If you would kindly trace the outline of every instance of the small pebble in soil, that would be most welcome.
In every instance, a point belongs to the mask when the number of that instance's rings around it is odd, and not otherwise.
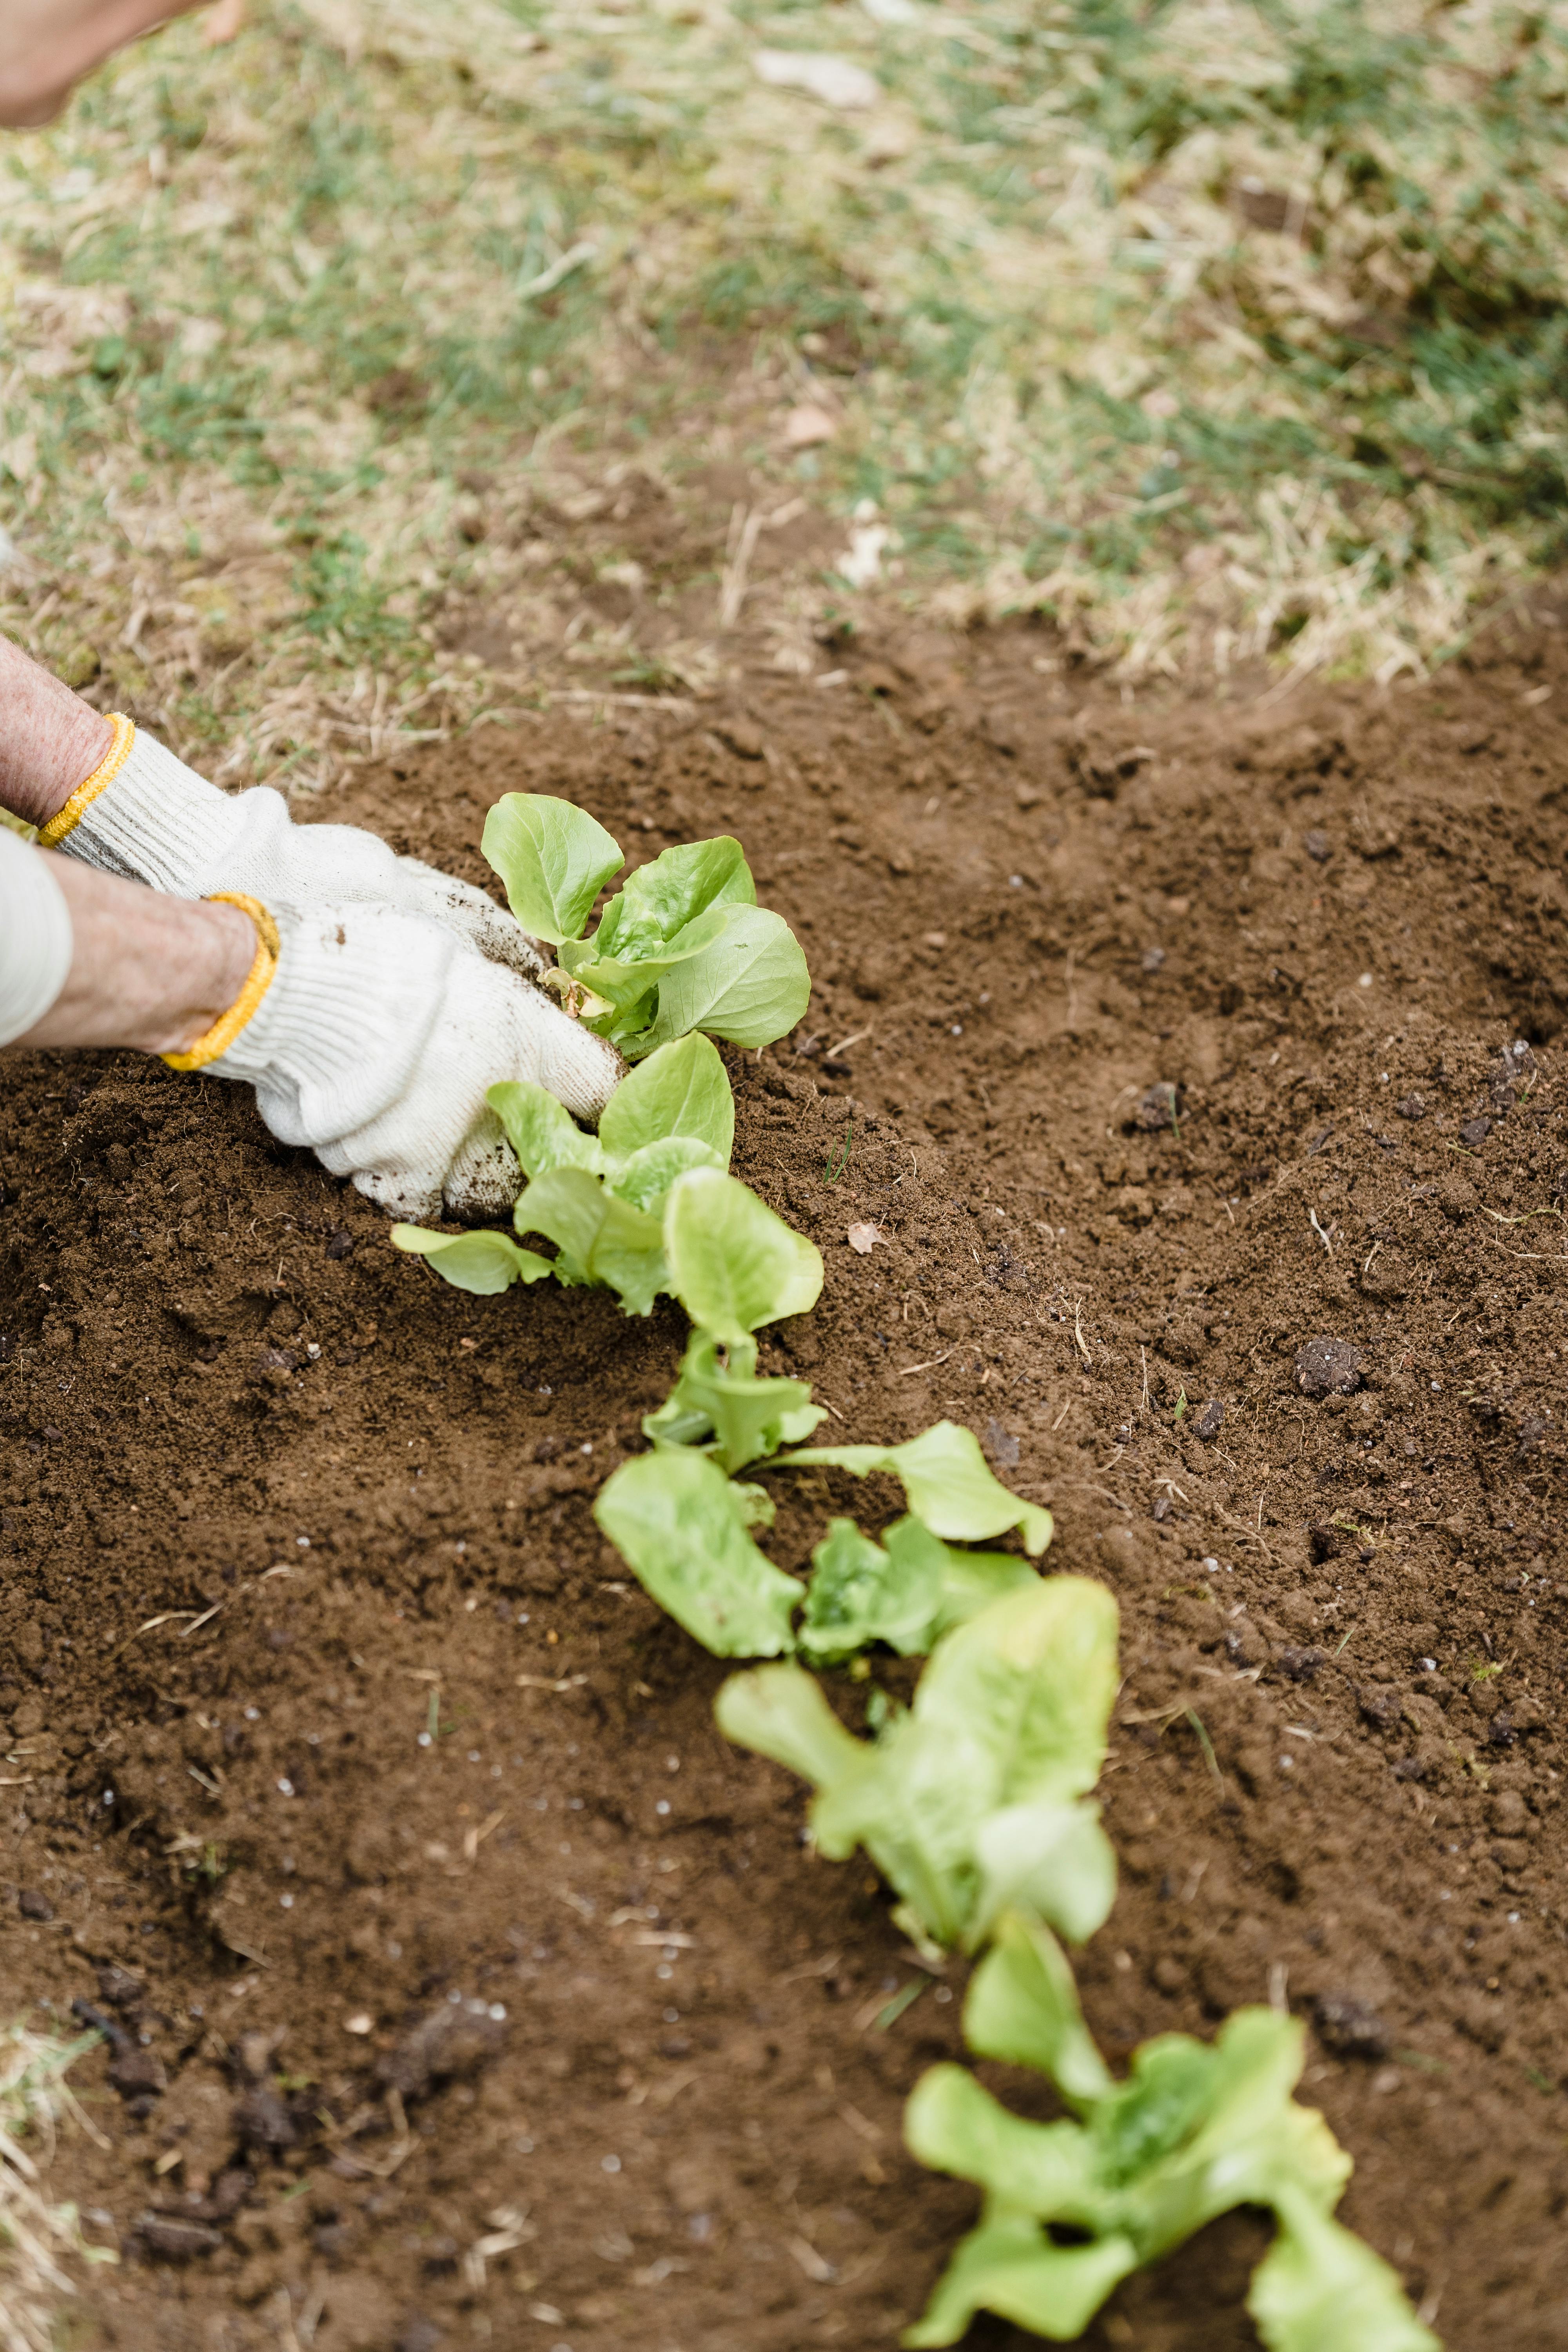
[[[353,1234],[346,1228],[337,1228],[330,1234],[324,1245],[324,1254],[330,1260],[341,1260],[347,1257],[355,1246]]]
[[[1492,1121],[1485,1116],[1479,1116],[1463,1123],[1458,1131],[1460,1142],[1468,1149],[1475,1150],[1485,1140],[1491,1129]]]
[[[1386,2055],[1390,2039],[1383,2020],[1370,2003],[1351,1994],[1331,1992],[1320,1996],[1314,2007],[1314,2021],[1320,2039],[1336,2055],[1377,2060]]]
[[[1151,946],[1142,952],[1142,968],[1146,973],[1156,973],[1163,969],[1167,960],[1165,950],[1157,946]]]
[[[1316,1648],[1302,1649],[1288,1646],[1280,1651],[1278,1662],[1281,1671],[1291,1680],[1298,1683],[1311,1683],[1324,1662],[1323,1653]]]
[[[259,2150],[280,2150],[292,2147],[299,2137],[298,2128],[281,2095],[268,2085],[258,2085],[235,2103],[231,2121],[237,2136],[243,2146]]]
[[[1426,1116],[1427,1107],[1423,1097],[1416,1094],[1412,1094],[1400,1101],[1395,1107],[1397,1116],[1407,1121],[1418,1121]]]
[[[1332,853],[1329,837],[1322,830],[1314,828],[1305,833],[1303,844],[1306,853],[1313,861],[1321,864],[1329,860]]]
[[[1225,1420],[1226,1409],[1224,1402],[1218,1399],[1211,1399],[1205,1404],[1193,1424],[1194,1435],[1202,1442],[1211,1443],[1218,1437]]]
[[[1157,1081],[1144,1091],[1134,1108],[1132,1122],[1142,1131],[1153,1132],[1175,1128],[1178,1113],[1178,1088],[1170,1081]]]
[[[1361,1360],[1358,1349],[1346,1341],[1324,1335],[1306,1341],[1297,1351],[1293,1366],[1299,1389],[1307,1396],[1350,1395],[1361,1385]]]
[[[504,2039],[504,2027],[488,2014],[472,2015],[462,2006],[460,1994],[419,2020],[377,2063],[378,2078],[409,2102],[424,2097],[439,2082],[472,2075],[498,2052]]]
[[[51,1922],[56,1916],[53,1906],[42,1893],[34,1889],[21,1889],[18,1895],[18,1907],[21,1916],[26,1919],[42,1923]]]

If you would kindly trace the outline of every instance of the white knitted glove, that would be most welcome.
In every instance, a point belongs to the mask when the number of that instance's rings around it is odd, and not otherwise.
[[[116,718],[117,743],[106,763],[110,776],[56,837],[64,853],[104,871],[181,898],[205,898],[222,890],[254,898],[269,908],[329,899],[340,904],[377,903],[435,919],[489,959],[537,980],[549,967],[511,916],[482,891],[411,857],[399,857],[375,834],[338,824],[295,824],[280,793],[260,786],[230,795],[205,781],[147,732]],[[50,846],[55,828],[46,826],[42,837]],[[90,793],[102,769],[82,789]]]
[[[300,908],[274,901],[269,908],[280,941],[276,968],[255,1012],[216,1059],[170,1057],[176,1066],[198,1066],[252,1085],[264,1122],[284,1143],[312,1149],[326,1167],[400,1218],[418,1221],[439,1214],[443,1199],[456,1216],[485,1215],[509,1208],[522,1186],[519,1165],[485,1099],[486,1087],[502,1079],[533,1079],[580,1117],[595,1121],[624,1069],[615,1049],[569,1019],[541,990],[486,959],[438,921],[382,904],[315,903]]]

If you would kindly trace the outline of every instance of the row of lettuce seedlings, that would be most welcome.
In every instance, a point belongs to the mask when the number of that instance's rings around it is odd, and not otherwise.
[[[1052,1518],[996,1480],[973,1432],[946,1420],[901,1444],[810,1445],[824,1413],[804,1381],[758,1371],[758,1331],[815,1307],[824,1280],[820,1254],[731,1173],[734,1098],[714,1038],[757,1049],[786,1034],[805,1013],[810,985],[803,953],[781,917],[760,907],[740,844],[727,838],[672,847],[631,876],[587,937],[586,920],[623,853],[589,814],[552,796],[509,794],[489,814],[483,844],[523,930],[554,949],[552,982],[575,1016],[618,1045],[631,1067],[592,1137],[538,1086],[498,1084],[489,1099],[523,1171],[511,1235],[395,1227],[393,1239],[460,1289],[483,1295],[542,1279],[611,1289],[630,1315],[671,1294],[690,1318],[690,1337],[668,1400],[642,1423],[651,1449],[617,1467],[595,1498],[595,1520],[653,1600],[715,1655],[763,1661],[723,1683],[715,1709],[725,1736],[786,1766],[812,1787],[809,1837],[829,1861],[864,1850],[897,1895],[894,1921],[931,1963],[951,1950],[973,1958],[963,2024],[972,2052],[1044,2074],[1066,2112],[1049,2124],[1015,2115],[960,2064],[930,2069],[908,2100],[905,2139],[921,2163],[974,2183],[984,2203],[904,2344],[951,2346],[984,2309],[1054,2341],[1076,2339],[1121,2281],[1238,2205],[1270,2210],[1276,2232],[1252,2276],[1247,2308],[1269,2352],[1439,2352],[1389,2267],[1333,2216],[1352,2166],[1320,2115],[1294,2099],[1306,2053],[1301,2022],[1268,2007],[1237,2010],[1210,2042],[1170,2033],[1142,2043],[1118,2082],[1086,2029],[1066,1952],[1102,1927],[1114,1901],[1117,1863],[1094,1802],[1118,1682],[1118,1609],[1097,1581],[1038,1570]],[[897,1480],[907,1509],[874,1537],[846,1516],[828,1520],[804,1580],[780,1570],[756,1540],[774,1521],[773,1479],[818,1466]],[[927,1661],[907,1709],[872,1687],[865,1738],[845,1728],[819,1677],[858,1672],[877,1646]]]

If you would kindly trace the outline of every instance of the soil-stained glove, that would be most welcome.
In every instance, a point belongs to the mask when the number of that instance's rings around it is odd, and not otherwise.
[[[164,1056],[177,1069],[204,1069],[253,1085],[263,1120],[284,1143],[313,1150],[324,1165],[399,1218],[429,1219],[446,1203],[457,1216],[489,1215],[509,1207],[522,1185],[518,1164],[484,1098],[487,1087],[505,1078],[535,1080],[580,1117],[596,1121],[624,1067],[612,1047],[569,1019],[539,988],[486,959],[439,922],[380,904],[262,905],[226,891],[252,915],[260,941],[254,969],[237,1003],[185,1053]]]
[[[339,824],[295,824],[283,796],[265,786],[229,795],[204,779],[153,737],[114,713],[115,742],[107,757],[40,833],[40,841],[101,870],[184,898],[233,892],[266,904],[377,903],[437,920],[487,958],[537,979],[547,964],[510,916],[482,891],[411,857],[399,857],[375,834]]]

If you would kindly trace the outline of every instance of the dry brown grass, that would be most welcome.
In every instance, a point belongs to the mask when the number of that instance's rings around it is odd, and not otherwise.
[[[1460,645],[1476,616],[1554,560],[1565,497],[1562,289],[1568,226],[1568,6],[1256,5],[1253,0],[1065,0],[767,9],[711,0],[608,0],[586,9],[468,0],[257,0],[239,41],[211,51],[190,22],[131,53],[84,91],[65,124],[5,149],[6,241],[0,261],[0,504],[17,551],[4,580],[3,624],[104,705],[127,705],[230,780],[280,773],[308,782],[407,738],[458,729],[572,674],[623,690],[709,690],[742,656],[809,671],[824,638],[894,604],[971,626],[1032,611],[1056,624],[1065,658],[1209,679],[1264,656],[1287,677],[1313,669],[1420,670]],[[757,78],[760,47],[833,51],[875,74],[877,102],[847,112]],[[826,412],[827,438],[797,446],[787,420],[803,404]],[[882,541],[845,575],[857,514]],[[796,499],[805,521],[745,533]]]

